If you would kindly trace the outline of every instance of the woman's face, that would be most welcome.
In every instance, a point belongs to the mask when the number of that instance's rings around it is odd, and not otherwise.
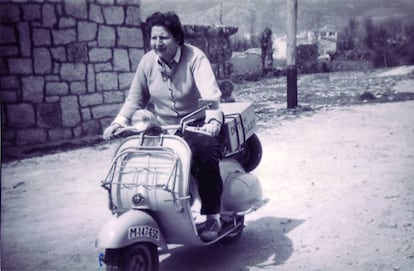
[[[176,52],[179,45],[178,41],[174,37],[165,27],[161,26],[153,26],[151,29],[150,44],[152,48],[158,56],[168,63],[174,57]]]

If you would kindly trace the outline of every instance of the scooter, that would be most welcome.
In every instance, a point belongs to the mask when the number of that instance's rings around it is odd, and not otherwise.
[[[100,231],[96,240],[96,246],[105,250],[103,261],[107,270],[157,271],[159,266],[159,258],[158,253],[168,249],[168,244],[179,244],[197,246],[206,246],[217,242],[232,243],[240,239],[244,226],[244,216],[263,206],[268,200],[263,198],[262,188],[258,179],[250,173],[260,162],[262,151],[261,144],[255,132],[256,126],[251,103],[243,103],[221,104],[225,117],[226,140],[223,150],[223,158],[220,162],[220,170],[223,181],[223,187],[221,213],[222,229],[214,241],[204,242],[199,235],[205,225],[205,218],[199,214],[200,202],[196,183],[190,172],[191,162],[191,151],[185,140],[174,133],[178,128],[183,133],[204,133],[199,128],[188,125],[194,116],[213,106],[210,102],[206,104],[182,119],[178,126],[164,126],[156,132],[144,132],[135,126],[122,128],[118,134],[129,134],[118,147],[109,170],[101,185],[108,193],[110,210],[114,217],[106,223]]]

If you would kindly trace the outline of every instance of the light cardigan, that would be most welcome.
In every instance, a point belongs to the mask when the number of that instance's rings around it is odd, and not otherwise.
[[[183,116],[197,109],[199,98],[203,99],[220,101],[221,93],[209,61],[205,54],[198,48],[188,44],[184,44],[178,49],[174,58],[168,65],[157,56],[153,50],[150,51],[143,56],[137,68],[126,100],[114,122],[123,125],[128,124],[136,110],[143,109],[152,104],[158,120],[163,124],[177,124]],[[206,115],[206,124],[210,119],[215,119],[222,122],[222,112],[218,110],[207,110]]]

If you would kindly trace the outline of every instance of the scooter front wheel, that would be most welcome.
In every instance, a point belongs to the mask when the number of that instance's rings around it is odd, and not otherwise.
[[[154,244],[146,243],[138,243],[127,247],[119,249],[106,249],[105,255],[106,271],[158,271],[159,265],[159,261],[158,257],[157,248]]]

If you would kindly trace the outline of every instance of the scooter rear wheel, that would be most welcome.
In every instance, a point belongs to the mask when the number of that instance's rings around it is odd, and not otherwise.
[[[155,245],[148,243],[138,243],[127,247],[119,249],[106,249],[105,256],[106,270],[109,271],[158,271],[159,265],[159,261],[158,257],[157,248]]]
[[[257,135],[253,134],[250,138],[247,139],[245,149],[242,153],[235,154],[234,158],[241,164],[243,168],[246,172],[250,172],[254,170],[259,164],[261,160],[262,156],[262,146],[260,141]]]

